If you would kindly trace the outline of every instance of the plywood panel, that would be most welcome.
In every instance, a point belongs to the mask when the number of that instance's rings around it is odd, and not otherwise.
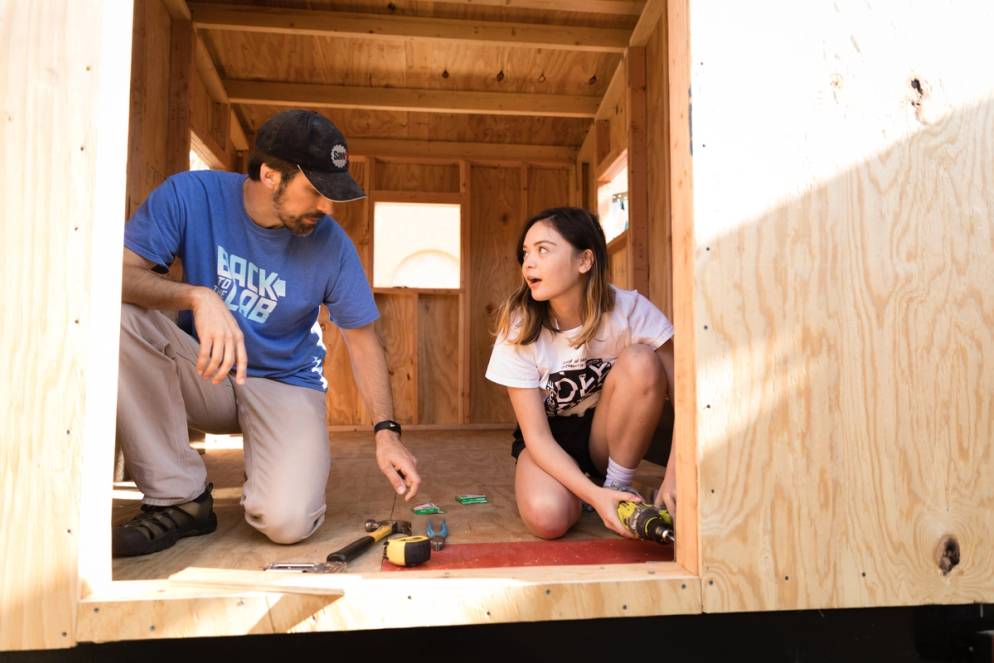
[[[109,578],[109,515],[116,395],[126,151],[132,20],[131,2],[94,2],[86,3],[6,3],[3,9],[3,39],[0,45],[0,95],[4,106],[0,135],[3,162],[14,167],[0,183],[0,272],[6,291],[0,337],[0,400],[5,408],[0,437],[0,650],[72,647],[76,641],[76,611],[81,591]]]
[[[327,401],[328,425],[369,424],[369,417],[355,384],[347,351],[339,331],[327,320],[327,311],[322,308],[321,321],[325,345],[327,349],[324,371],[328,384]],[[335,219],[347,233],[355,246],[367,276],[367,280],[371,280],[372,258],[372,235],[367,216],[368,201],[361,200],[345,203],[335,203],[333,214]],[[368,164],[361,161],[352,161],[349,166],[351,175],[368,192]]]
[[[418,376],[418,422],[429,424],[459,424],[459,355],[455,350],[459,343],[459,294],[443,295],[418,294]]]
[[[570,179],[572,175],[572,169],[558,169],[535,167],[528,167],[528,198],[526,216],[530,216],[546,209],[571,205],[570,194]]]
[[[956,32],[938,30],[934,6],[882,3],[780,5],[779,23],[794,27],[781,32],[749,7],[693,1],[692,14],[695,244],[702,582],[705,612],[992,601],[994,597],[994,398],[994,224],[994,74],[974,64],[994,59],[987,28],[994,20],[994,8],[985,3],[944,5],[942,17]],[[954,539],[958,565],[942,567],[943,552]],[[744,98],[765,100],[763,104],[740,104]]]
[[[470,423],[512,422],[513,416],[505,389],[486,380],[484,376],[493,343],[494,316],[499,306],[517,284],[521,274],[515,256],[515,246],[524,218],[520,197],[521,168],[512,168],[472,166],[470,170],[470,250],[472,269],[468,277],[470,292]]]
[[[371,417],[368,413],[356,386],[347,349],[340,331],[328,319],[327,311],[323,306],[320,319],[323,332],[323,340],[327,352],[324,365],[324,374],[328,383],[327,400],[328,425],[371,425]]]
[[[459,177],[459,169],[457,164],[447,165],[439,165],[381,162],[377,163],[375,190],[399,191],[434,192],[452,192],[456,193],[460,192]]]
[[[394,406],[394,418],[403,423],[418,423],[418,333],[418,313],[416,292],[401,294],[376,294],[376,301],[382,317],[374,324],[385,349]]]

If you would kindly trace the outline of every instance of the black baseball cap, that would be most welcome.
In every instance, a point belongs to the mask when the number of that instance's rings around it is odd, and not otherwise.
[[[349,155],[346,141],[343,135],[332,122],[317,112],[294,109],[280,112],[270,118],[257,130],[254,144],[258,150],[297,165],[316,190],[331,201],[345,202],[366,197],[365,193],[348,172]]]

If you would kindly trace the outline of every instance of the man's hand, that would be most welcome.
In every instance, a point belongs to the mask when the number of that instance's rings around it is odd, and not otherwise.
[[[200,351],[197,361],[197,371],[204,378],[215,384],[219,383],[227,377],[233,365],[237,366],[235,380],[240,386],[245,383],[247,363],[247,355],[244,343],[244,335],[225,304],[215,292],[207,288],[198,288],[194,298],[192,309],[195,327],[200,343]]]
[[[378,466],[399,495],[404,495],[405,502],[411,500],[416,494],[422,481],[416,470],[417,460],[403,444],[396,432],[388,430],[381,430],[375,434],[376,446],[376,458]]]
[[[666,468],[664,478],[657,493],[655,500],[655,506],[663,505],[674,519],[676,519],[676,471],[674,454],[671,453],[671,457]]]
[[[642,498],[629,492],[613,490],[608,488],[598,487],[589,503],[596,511],[607,528],[624,537],[636,539],[636,535],[625,528],[617,514],[617,506],[620,501],[642,502]]]

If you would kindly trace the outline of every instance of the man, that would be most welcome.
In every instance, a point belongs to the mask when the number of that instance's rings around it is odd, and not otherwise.
[[[179,538],[210,533],[217,527],[204,462],[189,445],[188,427],[208,433],[242,433],[244,442],[246,480],[242,497],[246,520],[274,542],[291,544],[309,537],[324,520],[326,484],[330,469],[323,370],[325,351],[317,321],[320,304],[325,304],[346,341],[357,385],[373,417],[377,464],[398,493],[410,501],[420,486],[415,459],[400,441],[400,426],[392,421],[392,402],[385,356],[372,327],[379,314],[355,248],[341,227],[331,219],[332,201],[352,201],[366,196],[348,173],[348,151],[344,137],[331,122],[315,112],[292,110],[275,115],[259,128],[247,175],[205,170],[174,175],[155,190],[126,226],[125,239],[118,429],[127,467],[145,497],[140,515],[113,531],[114,556],[142,555],[168,548]],[[184,284],[168,280],[161,275],[177,256],[183,261]],[[180,310],[179,327],[158,310]]]

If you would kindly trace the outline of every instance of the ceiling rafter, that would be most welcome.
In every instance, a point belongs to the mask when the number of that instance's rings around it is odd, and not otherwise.
[[[228,97],[232,103],[262,105],[283,105],[326,108],[358,108],[376,110],[558,117],[594,118],[601,97],[514,93],[341,86],[317,84],[249,81],[228,79],[223,82]]]
[[[366,39],[413,39],[457,41],[560,50],[623,53],[629,42],[631,30],[520,23],[365,14],[319,10],[303,10],[188,3],[195,27],[204,29],[300,35],[360,37]]]
[[[510,9],[530,9],[550,11],[639,16],[645,3],[643,0],[436,0],[446,4],[455,4],[465,6],[489,6]]]

